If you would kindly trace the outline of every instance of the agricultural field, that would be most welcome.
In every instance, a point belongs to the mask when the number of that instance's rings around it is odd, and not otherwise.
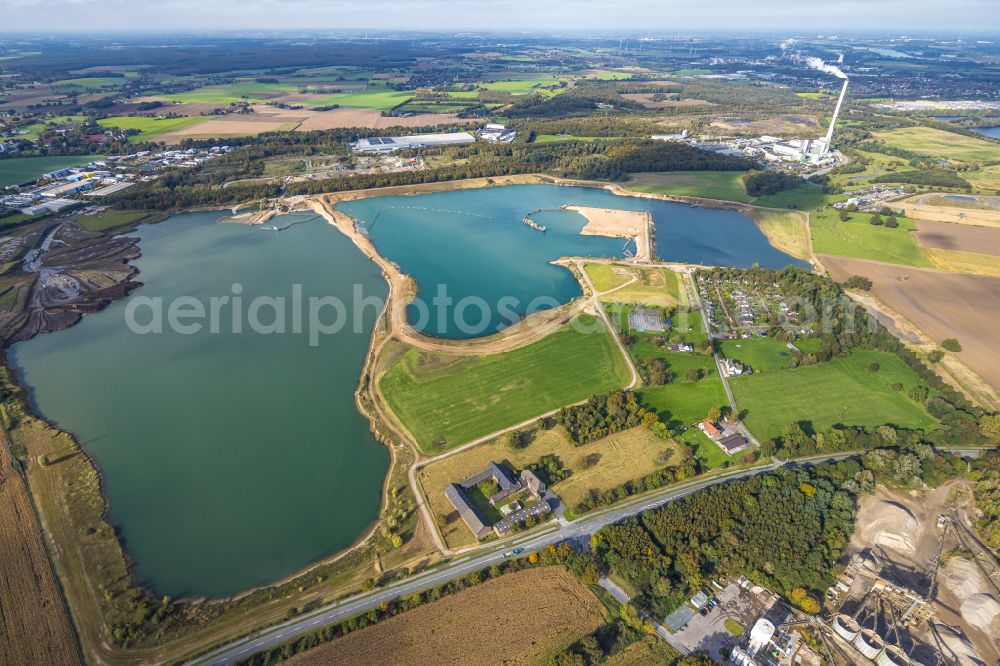
[[[301,103],[316,106],[325,106],[337,104],[343,107],[379,110],[377,111],[389,110],[406,102],[413,97],[413,92],[399,91],[388,89],[378,89],[353,92],[344,92],[302,100]]]
[[[152,118],[154,117],[130,117],[119,116],[97,120],[98,124],[103,127],[114,127],[126,130],[138,130],[139,134],[128,137],[132,141],[141,142],[146,141],[154,141],[167,134],[191,127],[198,124],[206,122],[206,117]]]
[[[661,386],[643,388],[639,392],[640,403],[648,409],[655,410],[663,422],[672,422],[683,426],[690,425],[705,418],[711,408],[728,406],[728,401],[721,381],[716,375],[697,381],[679,381]]]
[[[876,133],[876,136],[892,147],[939,159],[965,161],[991,161],[1000,160],[1000,145],[988,141],[951,132],[927,127],[909,127]]]
[[[60,169],[85,164],[93,160],[99,160],[103,156],[91,155],[73,156],[55,157],[51,156],[18,158],[0,160],[0,187],[15,184],[40,177],[46,173]]]
[[[679,462],[681,453],[675,443],[658,437],[646,428],[638,427],[578,446],[571,441],[559,425],[550,430],[538,429],[525,434],[526,446],[512,450],[497,440],[456,453],[421,468],[418,477],[432,511],[437,516],[452,516],[454,509],[443,493],[447,485],[461,480],[483,469],[491,462],[503,462],[513,469],[519,470],[547,455],[556,456],[570,475],[550,488],[569,506],[575,506],[583,500],[591,489],[602,491],[614,488],[623,483],[649,474],[661,467]],[[453,516],[440,531],[451,547],[476,543],[474,538],[461,520]],[[599,454],[599,460],[591,465],[586,458]]]
[[[89,90],[93,91],[108,88],[120,88],[128,82],[129,77],[88,77],[84,78],[70,79],[58,81],[52,84],[53,88],[61,92],[73,92],[83,90]]]
[[[701,171],[682,172],[640,173],[632,174],[624,186],[629,190],[646,193],[707,198],[745,203],[753,202],[754,198],[747,194],[741,179],[745,172]]]
[[[849,356],[810,366],[731,378],[730,383],[739,409],[744,412],[746,425],[759,439],[765,440],[780,436],[788,424],[807,422],[814,431],[821,431],[837,424],[872,427],[886,423],[929,431],[936,423],[920,404],[914,402],[906,395],[910,389],[922,384],[918,376],[895,355],[867,350],[854,350]],[[868,365],[878,363],[878,372],[870,372]],[[891,387],[896,383],[902,384],[902,390],[896,391]]]
[[[755,374],[786,368],[788,362],[792,357],[792,352],[785,343],[777,339],[769,337],[761,338],[757,338],[726,340],[721,342],[721,350],[724,357],[735,360],[745,365],[749,365]]]
[[[842,281],[855,274],[864,275],[873,281],[872,294],[918,328],[928,337],[938,343],[947,338],[957,338],[964,349],[956,355],[994,387],[1000,388],[1000,350],[996,343],[996,332],[1000,322],[1000,279],[931,270],[914,269],[881,263],[824,256],[822,260],[835,279]]]
[[[869,224],[872,214],[858,212],[850,213],[850,219],[844,223],[838,219],[838,211],[832,208],[826,208],[811,214],[811,227],[814,252],[825,254],[887,262],[919,267],[928,267],[932,265],[921,250],[913,233],[917,226],[910,218],[898,218],[899,226],[891,229],[884,226],[874,226]]]
[[[345,127],[379,129],[394,127],[421,127],[457,123],[473,123],[476,119],[459,119],[456,115],[438,113],[432,114],[426,113],[403,117],[382,116],[380,111],[373,109],[339,108],[323,112],[309,111],[294,111],[307,117],[297,128],[297,131],[325,130]]]
[[[4,609],[0,619],[0,664],[78,664],[82,663],[61,593],[47,555],[39,526],[25,482],[15,469],[6,434],[0,432],[0,506],[4,507],[0,515],[0,608]]]
[[[486,90],[505,92],[515,95],[520,95],[538,92],[544,94],[551,92],[543,89],[546,86],[551,86],[566,82],[567,79],[550,76],[530,79],[507,81],[499,81],[488,83],[480,83],[479,87]]]
[[[935,267],[942,270],[995,277],[1000,277],[1000,259],[996,255],[936,248],[925,248],[924,251],[928,258]]]
[[[956,224],[923,220],[918,220],[916,224],[917,230],[913,235],[920,246],[926,248],[936,248],[1000,256],[1000,229],[970,225]]]
[[[474,664],[485,666],[527,666],[548,662],[552,655],[595,630],[607,621],[607,611],[598,598],[564,569],[552,567],[515,572],[462,591],[321,645],[288,661],[289,666],[307,666],[340,663],[361,666],[380,666],[387,663]],[[475,641],[474,637],[489,637]]]
[[[919,220],[996,228],[1000,228],[1000,197],[981,195],[965,195],[934,193],[924,193],[903,200],[896,204],[903,213],[909,217]]]
[[[628,367],[608,332],[597,334],[579,332],[570,324],[536,342],[513,351],[485,356],[465,356],[407,350],[381,378],[379,389],[394,412],[426,453],[437,453],[526,420],[550,410],[585,399],[591,395],[626,386],[629,380]],[[591,326],[596,322],[590,315],[580,315],[581,322]]]

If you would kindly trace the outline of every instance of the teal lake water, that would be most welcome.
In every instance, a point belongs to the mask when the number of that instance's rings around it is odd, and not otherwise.
[[[410,306],[409,318],[416,328],[430,335],[449,338],[470,338],[499,330],[532,309],[532,300],[543,296],[550,307],[567,302],[581,294],[577,281],[568,270],[548,263],[562,256],[622,257],[625,249],[625,240],[578,235],[586,220],[576,212],[558,210],[563,204],[651,212],[654,218],[656,255],[667,261],[746,267],[758,263],[763,267],[809,266],[773,247],[754,222],[738,211],[702,208],[660,200],[618,196],[602,189],[536,185],[509,186],[418,195],[369,198],[340,203],[337,208],[352,217],[367,231],[380,254],[393,261],[417,281],[419,299],[428,304],[426,318],[416,306]],[[489,320],[485,330],[463,330],[458,321],[477,325],[484,319],[474,305],[457,314],[455,306],[438,309],[432,302],[442,284],[455,304],[464,299],[483,299],[489,310]],[[548,230],[543,234],[522,223],[524,215],[539,209],[548,209],[531,217]],[[501,298],[517,304],[502,307]]]
[[[245,302],[256,295],[288,296],[292,283],[302,284],[303,295],[339,295],[349,303],[354,283],[363,284],[367,294],[386,296],[386,287],[377,267],[330,225],[319,219],[276,233],[236,224],[216,224],[219,213],[191,213],[138,229],[143,255],[137,262],[144,286],[102,312],[86,316],[77,326],[14,346],[10,354],[42,415],[77,436],[103,473],[111,523],[119,529],[139,581],[161,594],[223,596],[275,580],[352,543],[377,515],[389,454],[370,434],[367,421],[357,412],[353,398],[377,312],[365,312],[363,333],[344,332],[324,338],[319,346],[310,348],[304,335],[234,334],[224,326],[219,333],[137,335],[128,330],[124,315],[128,301],[141,296],[193,296],[201,300],[231,294],[232,282],[242,283]],[[314,216],[301,214],[278,219],[278,224]]]

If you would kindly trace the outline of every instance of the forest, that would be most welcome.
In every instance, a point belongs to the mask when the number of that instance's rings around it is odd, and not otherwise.
[[[714,486],[681,500],[600,530],[591,541],[603,566],[641,593],[633,602],[643,610],[661,618],[710,581],[743,575],[787,597],[798,587],[817,595],[832,582],[834,565],[839,560],[853,530],[855,499],[818,467],[780,471]]]
[[[747,194],[756,197],[768,195],[795,188],[804,183],[802,178],[794,175],[775,171],[751,171],[743,176],[742,181]]]
[[[640,407],[634,391],[614,391],[606,394],[591,396],[585,404],[561,408],[555,422],[564,427],[571,441],[579,445],[604,437],[610,434],[641,425],[652,427],[659,422],[655,414]]]
[[[455,164],[426,170],[366,175],[349,178],[338,177],[289,184],[285,195],[299,195],[528,173],[545,173],[568,178],[615,180],[624,179],[628,173],[641,171],[744,170],[753,165],[749,160],[702,151],[690,146],[643,140],[626,140],[608,144],[601,142],[575,142],[539,144],[473,144],[468,146],[423,151],[455,159]],[[330,132],[314,132],[297,135],[261,135],[250,145],[242,145],[227,156],[214,161],[210,168],[170,172],[160,179],[131,188],[109,199],[118,208],[160,210],[241,203],[280,195],[280,183],[233,184],[227,187],[221,186],[228,180],[252,178],[264,173],[261,158],[279,155],[312,154],[319,149],[328,153],[358,133],[341,130]]]

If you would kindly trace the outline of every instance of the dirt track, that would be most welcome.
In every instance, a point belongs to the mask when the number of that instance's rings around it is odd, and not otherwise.
[[[1000,326],[1000,279],[908,267],[878,262],[821,255],[821,260],[839,282],[859,273],[873,280],[871,293],[918,327],[925,334],[937,343],[946,338],[957,338],[964,349],[957,356],[994,387],[1000,387],[1000,349],[996,344],[996,332]]]

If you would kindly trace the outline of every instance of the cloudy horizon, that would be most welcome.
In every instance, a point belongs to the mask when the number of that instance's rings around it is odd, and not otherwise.
[[[667,33],[687,30],[754,31],[810,30],[817,33],[835,31],[906,33],[931,31],[976,34],[996,33],[1000,28],[1000,0],[829,0],[821,4],[784,0],[759,0],[754,4],[732,0],[705,0],[695,4],[673,0],[578,0],[559,3],[530,0],[495,0],[487,3],[456,0],[220,0],[209,3],[198,0],[0,0],[0,9],[5,19],[0,32],[62,32],[252,30],[310,30],[525,31],[543,33],[578,31],[630,30],[645,33]]]

